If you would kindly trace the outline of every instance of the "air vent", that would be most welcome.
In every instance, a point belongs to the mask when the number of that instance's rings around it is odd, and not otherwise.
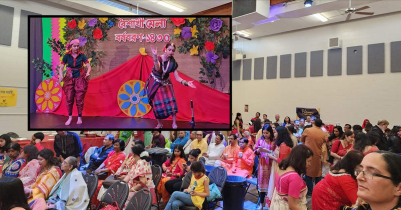
[[[340,38],[330,38],[329,41],[329,49],[332,49],[341,48],[341,40],[338,39]]]

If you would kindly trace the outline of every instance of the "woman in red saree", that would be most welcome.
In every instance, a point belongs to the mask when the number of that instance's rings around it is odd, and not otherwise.
[[[333,143],[331,149],[331,156],[335,157],[334,158],[333,165],[335,165],[338,161],[342,159],[342,157],[346,155],[353,147],[353,144],[355,140],[353,131],[347,131],[343,133],[345,134],[344,135],[341,140],[338,140]]]
[[[162,168],[165,173],[162,174],[162,178],[158,186],[157,187],[157,193],[161,194],[161,196],[163,200],[163,202],[167,203],[168,202],[170,198],[170,194],[168,192],[165,187],[165,183],[170,180],[178,178],[182,176],[183,176],[185,170],[183,164],[186,164],[185,155],[182,145],[175,145],[173,154],[169,160],[162,164]]]

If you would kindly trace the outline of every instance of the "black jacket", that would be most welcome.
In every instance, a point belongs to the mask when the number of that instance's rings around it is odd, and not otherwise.
[[[376,144],[376,146],[377,146],[379,150],[383,150],[388,151],[389,149],[389,147],[387,139],[385,136],[384,132],[383,132],[377,125],[372,128],[371,132],[377,133],[380,137],[380,138]]]

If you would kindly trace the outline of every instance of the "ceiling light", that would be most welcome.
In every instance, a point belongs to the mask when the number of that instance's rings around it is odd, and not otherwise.
[[[178,12],[183,12],[184,10],[182,9],[167,3],[162,1],[161,1],[156,2],[160,5],[164,6],[165,7],[169,8]]]
[[[246,32],[242,31],[237,31],[236,33],[243,36],[248,37],[250,36],[250,34]]]
[[[306,7],[311,7],[313,2],[312,0],[305,0],[304,5]]]
[[[312,15],[321,21],[324,22],[328,21],[328,19],[319,13],[316,14]]]

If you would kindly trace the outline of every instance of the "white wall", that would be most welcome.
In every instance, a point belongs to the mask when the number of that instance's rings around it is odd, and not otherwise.
[[[266,57],[278,55],[278,78],[280,69],[280,55],[287,54],[292,54],[292,78],[287,79],[253,80],[252,72],[252,80],[242,81],[233,81],[233,119],[238,111],[242,113],[244,121],[248,122],[257,112],[266,113],[269,119],[273,120],[276,113],[280,114],[282,121],[286,115],[296,118],[295,107],[320,108],[323,122],[335,124],[339,122],[342,126],[346,123],[355,124],[361,124],[366,117],[374,124],[380,119],[386,119],[390,122],[390,126],[401,123],[401,73],[390,73],[390,42],[401,41],[401,13],[387,15],[330,25],[293,32],[254,39],[250,41],[240,41],[234,43],[234,48],[240,47],[247,58],[264,57],[264,78],[266,74]],[[339,37],[342,41],[343,46],[342,61],[342,76],[327,76],[327,58],[328,38]],[[367,74],[367,44],[385,43],[385,74]],[[346,47],[363,45],[363,75],[346,75]],[[324,50],[324,69],[323,77],[310,78],[309,74],[310,64],[310,51]],[[294,53],[307,52],[307,78],[294,78]],[[244,104],[249,104],[249,112],[244,112]],[[254,59],[251,64],[253,70]]]
[[[0,88],[14,88],[18,90],[17,107],[0,107],[0,134],[11,132],[14,132],[18,134],[22,137],[31,137],[34,132],[28,132],[28,123],[27,119],[28,107],[28,85],[27,81],[28,77],[28,67],[27,58],[28,54],[27,49],[22,48],[18,48],[20,21],[20,16],[21,10],[29,11],[45,15],[79,15],[79,13],[75,13],[70,11],[64,10],[54,7],[29,1],[1,1],[0,4],[7,6],[14,7],[14,14],[12,34],[12,41],[11,46],[0,45]]]

